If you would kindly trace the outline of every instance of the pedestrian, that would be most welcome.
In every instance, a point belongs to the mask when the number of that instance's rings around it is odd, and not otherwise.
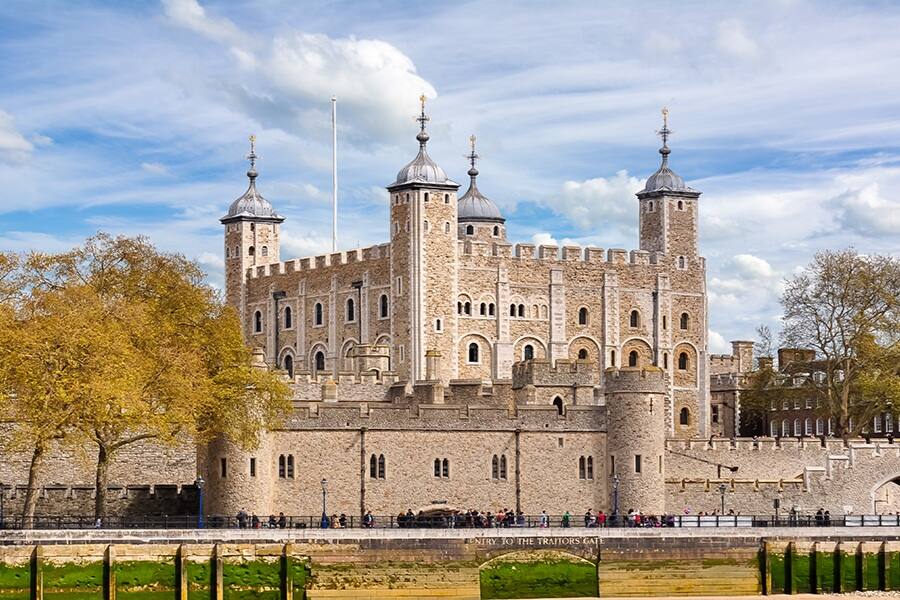
[[[346,528],[347,524],[347,516],[343,513],[341,513],[338,520],[341,529],[342,528]]]
[[[566,510],[562,518],[562,527],[567,528],[570,526],[571,515],[570,514],[568,510]]]
[[[815,514],[815,520],[816,526],[824,526],[824,513],[823,508],[820,507]]]
[[[331,528],[335,528],[336,529],[341,527],[340,523],[336,514],[333,514],[331,518]]]
[[[593,515],[591,509],[588,509],[584,516],[584,526],[586,527],[590,527],[590,525],[593,519]]]
[[[246,509],[242,508],[237,514],[238,527],[243,529],[247,527],[248,515]]]
[[[276,518],[275,518],[274,514],[271,514],[268,519],[267,526],[269,528],[276,528],[277,524]]]
[[[830,512],[826,509],[823,516],[823,520],[824,526],[831,526],[831,517]]]
[[[605,512],[601,509],[597,515],[597,523],[598,527],[602,528],[606,527],[607,523],[607,516]]]
[[[549,517],[546,511],[547,510],[542,510],[540,517],[540,527],[544,528],[549,527]]]
[[[363,524],[365,528],[372,528],[374,525],[374,517],[370,511],[366,511],[363,520]]]
[[[256,529],[260,528],[260,520],[258,516],[254,513],[251,518],[251,528]]]
[[[282,529],[286,528],[286,518],[283,512],[279,513],[278,523],[278,527]]]

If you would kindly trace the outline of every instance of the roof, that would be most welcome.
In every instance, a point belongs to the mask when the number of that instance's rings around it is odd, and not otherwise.
[[[504,223],[505,221],[496,205],[479,191],[476,184],[476,178],[478,174],[478,170],[473,167],[467,172],[470,176],[470,186],[463,196],[458,201],[458,222],[473,221],[486,221]]]

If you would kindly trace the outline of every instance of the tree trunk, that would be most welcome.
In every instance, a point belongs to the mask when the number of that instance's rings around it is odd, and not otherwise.
[[[26,493],[22,515],[23,519],[23,526],[26,528],[32,528],[38,497],[38,480],[43,466],[43,462],[46,448],[44,441],[40,441],[35,444],[29,468],[28,480]]]
[[[98,454],[95,483],[95,499],[94,516],[102,525],[106,515],[106,503],[108,483],[108,471],[110,456],[105,444],[98,444]]]

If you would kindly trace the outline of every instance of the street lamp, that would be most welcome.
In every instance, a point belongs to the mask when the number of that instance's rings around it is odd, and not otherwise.
[[[329,525],[326,509],[327,483],[327,481],[324,477],[321,481],[322,493],[322,513],[321,526],[323,529],[327,529]]]
[[[724,515],[725,513],[725,495],[727,487],[724,483],[719,484],[719,489],[721,501],[721,514]]]
[[[618,496],[619,480],[617,474],[614,474],[613,479],[613,525],[617,525],[619,510],[619,500]]]
[[[204,529],[203,513],[204,515],[204,504],[203,489],[205,482],[201,475],[198,476],[194,483],[197,488],[199,493],[198,504],[198,518],[197,525],[198,529]]]

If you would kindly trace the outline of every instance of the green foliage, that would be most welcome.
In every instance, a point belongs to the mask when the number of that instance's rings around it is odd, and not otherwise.
[[[481,594],[484,599],[588,597],[596,596],[598,592],[597,567],[591,563],[567,561],[561,561],[526,563],[522,562],[501,562],[491,565],[481,570]]]
[[[174,561],[123,561],[115,564],[117,591],[129,591],[135,588],[148,588],[174,590],[176,583],[176,571]]]
[[[0,593],[4,599],[7,594],[14,590],[28,590],[30,585],[30,565],[26,563],[19,565],[11,565],[0,563]]]
[[[50,563],[44,563],[42,567],[43,579],[45,590],[51,591],[56,590],[60,591],[77,590],[85,593],[89,590],[101,590],[103,583],[103,563],[99,561],[83,563],[72,563],[61,565],[57,565]]]

